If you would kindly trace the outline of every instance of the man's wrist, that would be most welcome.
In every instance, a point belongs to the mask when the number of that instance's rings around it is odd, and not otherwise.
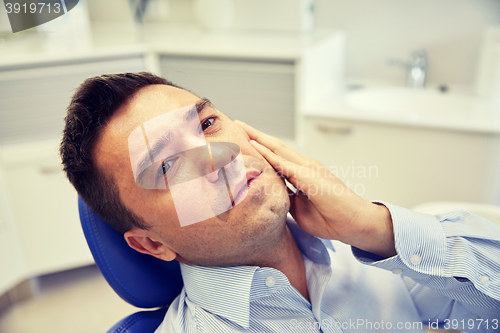
[[[366,208],[361,211],[357,222],[365,226],[359,234],[349,245],[356,247],[364,251],[376,254],[382,257],[387,258],[396,255],[394,235],[392,220],[390,212],[384,205],[367,202]]]

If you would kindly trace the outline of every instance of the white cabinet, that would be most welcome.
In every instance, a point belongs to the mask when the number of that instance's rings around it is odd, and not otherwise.
[[[58,151],[66,108],[74,91],[86,78],[96,75],[129,71],[135,72],[145,70],[145,61],[142,53],[75,60],[65,59],[58,61],[0,67],[0,167],[4,176],[4,182],[0,184],[0,192],[4,193],[6,200],[2,200],[2,208],[10,212],[10,233],[4,232],[6,223],[0,221],[0,292],[1,295],[3,281],[14,279],[16,283],[26,278],[94,263],[84,238],[79,219],[76,192],[63,173]],[[23,256],[11,256],[8,251],[16,251]],[[24,269],[16,269],[11,265],[21,265]],[[4,219],[5,213],[1,213],[0,219]],[[6,237],[10,242],[3,242]],[[17,234],[17,238],[11,236]]]
[[[25,276],[26,272],[25,260],[24,260],[22,247],[18,236],[17,229],[13,221],[13,217],[9,203],[9,199],[6,192],[5,183],[4,171],[0,168],[0,262],[1,266],[0,271],[0,296],[2,294],[14,286]]]
[[[306,140],[305,153],[323,163],[354,190],[367,200],[381,200],[409,208],[424,202],[439,201],[490,202],[491,198],[487,198],[492,180],[491,160],[495,152],[491,150],[498,142],[498,137],[483,133],[464,132],[348,120],[340,120],[324,117],[307,116],[305,120],[306,128]]]
[[[94,263],[87,245],[79,222],[76,192],[66,178],[63,172],[57,150],[59,141],[52,140],[43,142],[11,145],[2,149],[1,160],[5,175],[5,187],[9,195],[10,203],[16,227],[20,237],[20,244],[23,250],[25,264],[30,277]]]

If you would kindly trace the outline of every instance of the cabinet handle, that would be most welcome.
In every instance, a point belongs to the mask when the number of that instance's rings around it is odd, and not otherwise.
[[[353,130],[352,127],[337,127],[320,124],[317,124],[317,129],[321,132],[328,134],[341,135],[347,135],[351,134]]]
[[[63,171],[62,165],[55,165],[53,166],[48,166],[40,167],[40,169],[39,169],[41,174],[45,174],[45,175],[58,173]]]

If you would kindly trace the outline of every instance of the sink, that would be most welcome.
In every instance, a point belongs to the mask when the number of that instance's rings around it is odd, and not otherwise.
[[[473,109],[477,102],[477,98],[468,95],[445,92],[442,92],[436,89],[414,89],[402,87],[374,87],[370,88],[364,88],[347,92],[345,96],[345,102],[347,106],[361,111],[383,113],[394,113],[417,114],[432,112],[446,112],[451,111],[456,112],[465,111]]]

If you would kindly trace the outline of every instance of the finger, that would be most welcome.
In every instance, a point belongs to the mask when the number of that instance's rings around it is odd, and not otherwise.
[[[305,168],[300,165],[286,159],[276,154],[266,147],[255,141],[251,139],[251,143],[256,149],[273,167],[279,174],[285,177],[297,188],[302,187],[303,182],[298,176],[300,173],[300,168]]]
[[[239,125],[245,130],[250,138],[251,139],[256,141],[269,149],[274,153],[288,160],[300,165],[311,165],[313,161],[308,158],[287,144],[283,141],[277,138],[262,132],[240,121],[234,121]]]
[[[257,151],[272,165],[274,169],[287,178],[288,176],[286,173],[287,167],[295,166],[296,164],[276,154],[268,148],[257,142],[251,139],[250,142]],[[282,172],[285,171],[285,173]]]

